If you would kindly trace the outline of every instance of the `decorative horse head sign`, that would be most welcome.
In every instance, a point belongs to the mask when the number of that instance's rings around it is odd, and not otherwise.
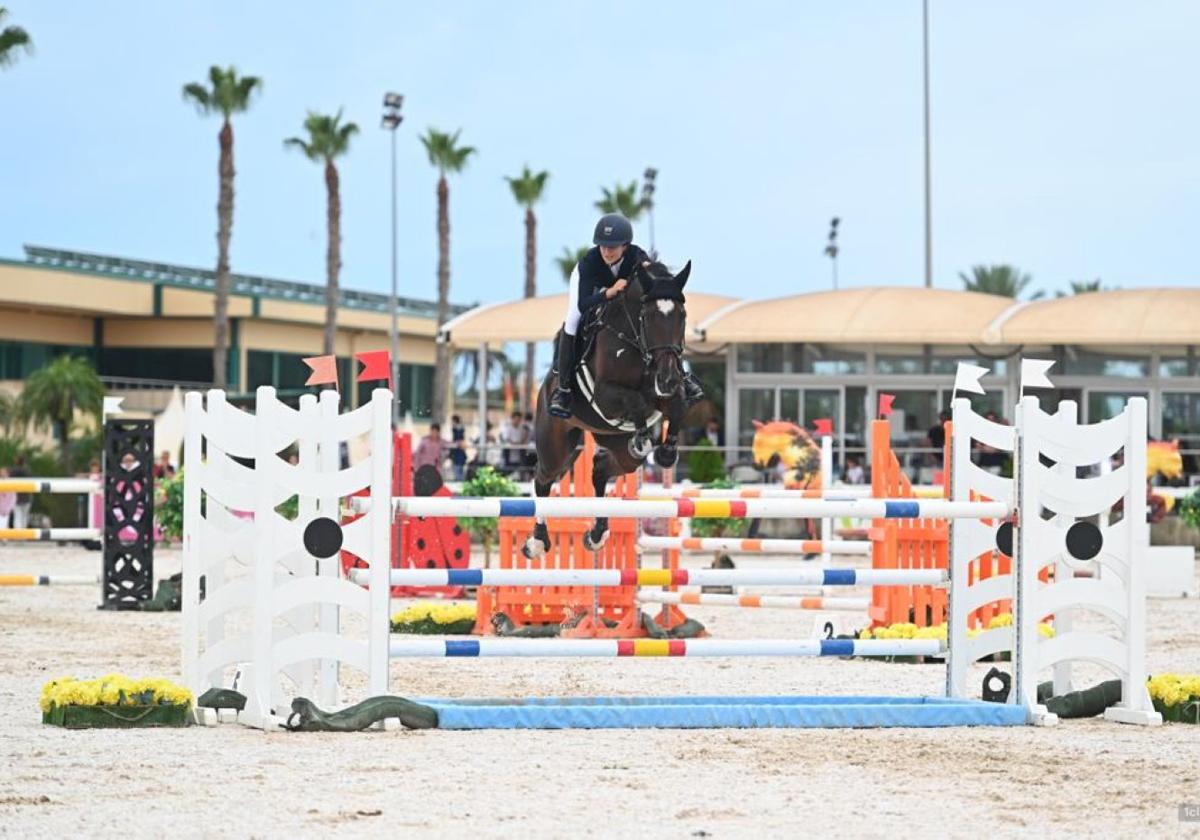
[[[663,263],[647,261],[636,267],[625,290],[600,306],[592,352],[578,354],[577,371],[549,371],[540,390],[535,428],[537,463],[534,486],[537,497],[548,496],[552,487],[574,464],[585,432],[591,432],[598,443],[593,466],[593,486],[596,496],[604,496],[609,479],[635,471],[654,448],[656,463],[667,468],[676,462],[678,431],[685,413],[682,360],[686,326],[685,288],[691,269],[690,261],[675,275]],[[575,377],[571,419],[553,418],[546,409],[559,375]],[[527,557],[540,557],[552,546],[544,520],[540,518],[523,551]],[[608,537],[607,519],[600,516],[584,539],[588,549],[599,549]],[[669,421],[667,438],[655,450],[649,430],[663,419]]]

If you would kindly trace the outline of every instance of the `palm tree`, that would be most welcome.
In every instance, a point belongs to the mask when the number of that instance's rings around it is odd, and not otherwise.
[[[536,229],[537,221],[533,207],[541,199],[549,174],[546,170],[533,174],[526,164],[520,176],[506,178],[515,199],[525,210],[525,282],[524,297],[533,298],[536,294]],[[528,411],[532,410],[534,369],[536,362],[536,344],[530,341],[526,346],[526,357],[524,373],[524,388],[522,404],[523,410]]]
[[[594,206],[603,213],[620,213],[631,221],[637,221],[648,208],[648,200],[639,194],[637,179],[624,186],[618,182],[612,189],[602,188],[603,195],[601,199],[595,202]]]
[[[569,282],[571,274],[576,266],[586,255],[590,249],[588,246],[582,246],[573,250],[568,247],[564,246],[563,250],[561,255],[554,258],[557,266],[562,274],[563,282]]]
[[[360,130],[354,122],[341,124],[342,113],[341,109],[333,116],[309,112],[303,127],[308,133],[308,140],[292,137],[284,141],[285,147],[300,149],[309,160],[324,164],[324,176],[327,193],[326,314],[323,353],[328,356],[335,353],[339,273],[341,265],[340,246],[340,218],[341,212],[339,172],[334,161],[348,153],[350,138]]]
[[[451,134],[430,127],[420,139],[426,150],[430,164],[438,170],[437,195],[437,219],[438,253],[437,275],[438,285],[437,316],[439,330],[449,317],[450,268],[449,259],[450,242],[448,173],[461,173],[469,158],[477,152],[474,147],[458,145],[461,129]],[[431,416],[438,421],[444,420],[446,393],[450,379],[450,353],[447,343],[437,342]]]
[[[104,387],[91,364],[81,357],[61,356],[28,377],[20,397],[20,418],[22,423],[49,423],[62,444],[61,458],[66,467],[69,453],[69,434],[76,410],[81,410],[96,417],[99,423],[103,404]]]
[[[969,275],[960,271],[959,277],[962,281],[964,290],[1015,298],[1019,298],[1032,281],[1031,276],[1010,265],[999,264],[990,266],[980,265],[973,266]],[[1031,295],[1029,299],[1036,299],[1043,296],[1044,292],[1038,291]]]
[[[217,241],[218,249],[214,311],[213,373],[215,387],[224,389],[227,385],[228,323],[228,302],[231,286],[229,252],[233,220],[234,186],[233,132],[230,120],[232,114],[246,112],[252,97],[262,86],[261,78],[250,76],[239,77],[234,67],[222,68],[212,65],[209,72],[209,86],[189,82],[182,90],[184,100],[192,102],[202,115],[220,114],[223,121],[218,136],[220,154],[218,167],[219,185],[217,212],[218,220]]]
[[[26,53],[32,52],[32,41],[29,35],[23,28],[16,26],[0,27],[0,69],[15,63],[19,54],[17,49],[23,47]],[[6,7],[0,6],[0,26],[8,15]]]
[[[1099,278],[1092,281],[1069,281],[1069,292],[1058,291],[1054,295],[1059,298],[1070,296],[1102,291],[1106,290]]]

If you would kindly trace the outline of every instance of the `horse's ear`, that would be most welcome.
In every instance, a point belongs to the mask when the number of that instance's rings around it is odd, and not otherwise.
[[[689,260],[681,271],[676,275],[675,280],[681,290],[685,286],[689,277],[691,269],[691,261]]]

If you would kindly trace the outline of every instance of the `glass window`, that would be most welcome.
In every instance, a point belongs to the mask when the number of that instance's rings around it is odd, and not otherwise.
[[[753,421],[767,422],[776,419],[775,404],[775,388],[740,388],[738,392],[739,418],[738,445],[744,447],[750,447],[755,433]]]
[[[986,385],[989,377],[1001,377],[1007,374],[1007,359],[992,359],[976,357],[965,355],[957,355],[953,356],[932,357],[930,365],[930,373],[954,375],[957,371],[958,364],[962,362],[986,368],[992,373],[985,376],[982,381]]]
[[[926,372],[925,358],[922,354],[912,355],[901,355],[888,354],[876,356],[876,373],[897,375],[908,374],[922,374]]]
[[[100,375],[125,378],[205,383],[213,381],[213,354],[210,348],[118,348],[108,347],[101,350]]]
[[[800,390],[795,388],[781,388],[779,394],[779,409],[777,419],[786,420],[802,425],[800,414]]]
[[[806,389],[804,393],[804,413],[803,420],[800,425],[807,429],[811,429],[815,420],[822,418],[832,419],[835,430],[838,423],[838,410],[840,394],[839,390],[825,389]]]
[[[865,353],[833,348],[826,345],[791,343],[772,343],[768,344],[743,344],[738,346],[738,371],[750,373],[810,373],[820,375],[836,375],[861,374],[866,372],[866,358]]]
[[[1185,448],[1194,448],[1200,441],[1200,393],[1164,392],[1162,396],[1162,430],[1164,439],[1181,439]]]
[[[1067,375],[1075,375],[1144,378],[1149,374],[1149,356],[1117,355],[1077,349],[1074,353],[1064,353],[1061,364],[1062,374]]]
[[[1124,392],[1090,391],[1087,398],[1087,423],[1095,423],[1112,418],[1122,413],[1129,399],[1133,397],[1146,397],[1146,392]]]
[[[939,393],[935,390],[901,390],[894,393],[895,399],[893,403],[893,439],[909,446],[922,446],[927,432],[937,421],[938,413],[937,399]]]
[[[1200,375],[1200,368],[1197,364],[1197,357],[1193,352],[1186,355],[1172,356],[1163,355],[1160,359],[1159,372],[1160,377],[1191,377]]]

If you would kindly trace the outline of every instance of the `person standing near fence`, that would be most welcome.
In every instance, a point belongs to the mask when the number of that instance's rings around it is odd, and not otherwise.
[[[465,429],[460,416],[456,414],[451,417],[451,440],[450,457],[455,481],[463,481],[465,477],[465,467],[467,460]]]
[[[428,434],[422,437],[413,458],[414,468],[418,469],[423,466],[433,466],[441,476],[446,453],[446,444],[442,437],[440,424],[434,422],[430,427]]]
[[[27,493],[17,493],[15,503],[12,511],[13,523],[13,528],[20,529],[28,528],[30,512],[32,504],[32,495]],[[14,464],[9,472],[11,478],[29,478],[31,475],[23,455],[19,455],[14,459]]]

